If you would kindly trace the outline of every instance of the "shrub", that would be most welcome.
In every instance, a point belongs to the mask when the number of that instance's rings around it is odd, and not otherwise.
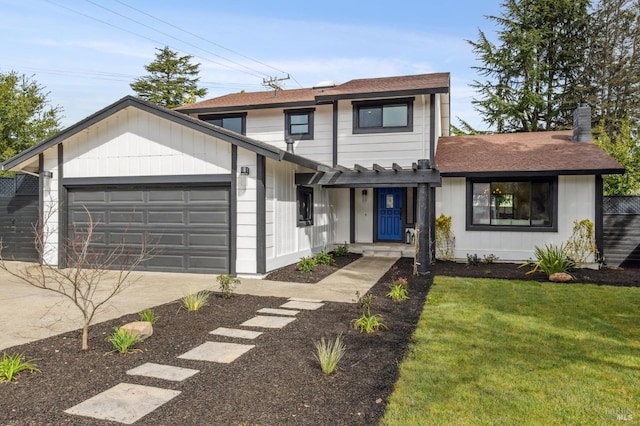
[[[452,220],[451,216],[446,216],[442,213],[436,220],[436,258],[444,260],[454,260],[455,253],[455,237],[451,228],[452,226]]]
[[[593,222],[588,219],[584,219],[580,221],[574,219],[573,226],[573,231],[565,246],[566,252],[569,258],[573,259],[577,266],[580,266],[586,263],[591,255],[592,255],[595,262],[599,261],[599,254],[595,240],[594,228]]]
[[[114,346],[114,350],[108,353],[118,352],[122,354],[125,354],[133,352],[140,351],[139,349],[132,349],[131,347],[139,341],[139,336],[135,333],[123,328],[115,327],[113,333],[107,337],[107,340]]]
[[[196,293],[187,294],[183,296],[181,300],[183,307],[189,311],[197,311],[208,304],[208,300],[210,293],[207,291],[203,290]]]
[[[477,254],[473,254],[473,255],[468,254],[466,255],[467,259],[467,265],[474,266],[478,266],[480,263],[481,262]]]
[[[488,254],[490,255],[484,255],[483,258],[483,262],[486,264],[492,264],[498,261],[499,259],[499,257],[493,254]]]
[[[344,355],[346,351],[346,347],[342,340],[341,334],[339,334],[334,341],[325,341],[324,337],[314,343],[316,350],[314,356],[319,363],[323,372],[328,375],[334,372],[338,363]]]
[[[331,265],[335,264],[335,262],[332,255],[325,250],[327,249],[323,249],[321,252],[317,253],[314,257],[316,261],[317,264],[326,265]]]
[[[21,372],[25,371],[36,372],[41,372],[33,362],[35,360],[25,360],[24,355],[20,353],[10,355],[5,352],[0,360],[0,382],[13,382]]]
[[[353,326],[355,330],[369,334],[377,331],[382,328],[389,328],[384,324],[382,315],[378,314],[371,314],[371,305],[375,297],[372,293],[359,298],[359,293],[355,293],[358,297],[358,302],[362,310],[362,314],[359,318],[352,320]]]
[[[522,267],[529,266],[533,268],[526,274],[530,274],[539,271],[543,272],[548,276],[560,272],[566,272],[575,266],[575,262],[568,257],[563,245],[558,246],[551,244],[546,244],[544,248],[541,248],[535,245],[535,251],[536,261],[529,261],[520,266]]]
[[[407,286],[408,284],[406,278],[396,278],[392,283],[390,287],[390,291],[385,295],[394,301],[398,302],[399,301],[403,301],[408,299],[408,290]]]
[[[157,321],[158,317],[157,317],[152,309],[145,309],[139,313],[139,316],[142,321],[146,321],[152,323],[150,324],[155,324]]]
[[[345,241],[345,243],[336,247],[333,252],[335,256],[340,257],[344,257],[349,255],[349,246]]]
[[[239,279],[230,275],[223,274],[218,276],[216,279],[219,285],[219,288],[223,298],[230,298],[233,296],[233,292],[236,286],[241,283]]]
[[[311,272],[315,269],[317,265],[317,261],[316,258],[312,257],[302,257],[300,261],[299,261],[297,265],[297,269],[302,272]]]

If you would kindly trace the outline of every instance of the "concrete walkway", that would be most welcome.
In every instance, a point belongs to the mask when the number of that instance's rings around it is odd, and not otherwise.
[[[80,312],[65,298],[52,292],[29,286],[0,269],[0,350],[80,328],[82,324]],[[363,257],[316,284],[292,283],[243,278],[240,285],[236,288],[235,293],[288,298],[309,298],[327,301],[352,303],[356,302],[356,290],[361,294],[366,293],[395,262],[398,258],[384,257]],[[134,282],[111,300],[105,308],[96,315],[94,324],[119,317],[126,314],[136,313],[144,309],[177,300],[185,294],[205,290],[218,291],[215,275],[144,272],[137,272],[130,275]],[[13,269],[28,267],[29,264],[18,262],[6,262]]]

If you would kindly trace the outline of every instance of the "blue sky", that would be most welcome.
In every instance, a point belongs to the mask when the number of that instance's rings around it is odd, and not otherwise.
[[[466,39],[477,39],[479,27],[493,39],[493,24],[484,15],[500,15],[500,0],[466,0],[460,1],[398,0],[393,2],[359,1],[286,2],[281,0],[261,1],[216,1],[194,0],[190,2],[133,0],[0,0],[2,23],[0,27],[0,72],[16,71],[31,76],[48,91],[51,102],[64,108],[62,124],[68,127],[126,95],[134,94],[128,85],[136,78],[145,74],[144,66],[154,59],[155,48],[167,45],[183,54],[194,55],[193,62],[201,63],[201,85],[209,89],[208,98],[242,90],[251,91],[265,90],[261,84],[264,77],[282,77],[289,73],[293,78],[283,83],[285,88],[310,87],[321,81],[334,80],[340,83],[351,79],[450,71],[453,124],[458,116],[479,128],[485,128],[470,102],[475,93],[468,84],[478,77],[472,68],[477,62]]]

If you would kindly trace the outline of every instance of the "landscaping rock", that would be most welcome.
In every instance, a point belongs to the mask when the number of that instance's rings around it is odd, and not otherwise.
[[[570,274],[563,272],[558,272],[560,273],[555,273],[550,275],[549,277],[549,281],[559,283],[565,283],[570,281],[574,279],[573,278]]]
[[[143,341],[149,337],[153,334],[153,327],[151,323],[147,321],[134,321],[136,322],[127,323],[119,328],[125,329],[132,333],[138,335],[139,341]]]

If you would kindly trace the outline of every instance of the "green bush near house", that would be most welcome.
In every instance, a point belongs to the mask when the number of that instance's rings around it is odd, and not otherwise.
[[[314,256],[315,259],[317,264],[326,265],[334,265],[335,263],[332,254],[327,252],[326,249],[324,249],[318,253]]]
[[[316,267],[318,263],[315,257],[302,257],[300,261],[297,264],[297,270],[301,271],[302,272],[312,272]]]

